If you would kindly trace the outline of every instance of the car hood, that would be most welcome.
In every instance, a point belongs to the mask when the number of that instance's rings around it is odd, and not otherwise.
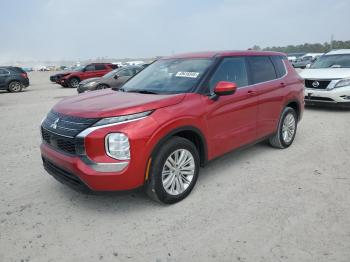
[[[131,114],[152,110],[177,104],[181,102],[186,94],[164,95],[143,94],[137,93],[119,92],[108,89],[99,91],[90,92],[64,99],[59,102],[54,106],[53,110],[62,114],[88,118],[97,118],[110,117]]]
[[[306,69],[299,73],[302,78],[307,79],[333,79],[350,78],[350,68],[322,68],[318,69]]]
[[[84,80],[79,83],[82,85],[84,85],[88,83],[100,80],[101,77],[95,77],[93,78],[89,78]]]

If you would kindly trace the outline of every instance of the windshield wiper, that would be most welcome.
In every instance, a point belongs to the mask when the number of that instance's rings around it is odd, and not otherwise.
[[[157,92],[146,90],[141,90],[143,89],[137,90],[138,89],[134,90],[125,91],[127,90],[125,90],[123,91],[135,93],[148,94],[158,94]]]

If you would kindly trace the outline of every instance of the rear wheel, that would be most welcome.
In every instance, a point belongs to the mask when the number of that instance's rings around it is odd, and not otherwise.
[[[8,91],[11,92],[21,92],[23,88],[23,84],[21,82],[17,81],[13,81],[9,83],[8,87]]]
[[[171,204],[180,201],[189,195],[195,184],[196,183],[199,171],[199,154],[194,144],[190,141],[181,137],[174,137],[166,142],[157,152],[154,157],[151,165],[150,174],[150,179],[147,184],[147,194],[153,199],[164,203]]]
[[[72,78],[70,78],[68,82],[68,86],[72,88],[77,88],[79,85],[80,80],[78,78],[74,77]]]
[[[297,128],[297,115],[294,109],[290,107],[286,107],[282,112],[278,127],[277,133],[270,138],[269,141],[272,146],[277,148],[281,148],[281,149],[289,147],[293,142],[296,134]]]

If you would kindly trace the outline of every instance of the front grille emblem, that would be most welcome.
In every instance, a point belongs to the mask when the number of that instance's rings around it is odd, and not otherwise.
[[[316,88],[321,84],[317,81],[313,81],[315,82],[312,82],[312,86],[315,88]]]
[[[51,128],[56,129],[57,127],[57,123],[59,122],[60,118],[57,118],[50,126]]]

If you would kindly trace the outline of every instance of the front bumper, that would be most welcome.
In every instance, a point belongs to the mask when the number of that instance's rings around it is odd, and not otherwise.
[[[44,161],[44,167],[48,169],[45,163],[50,163],[54,168],[47,171],[51,174],[55,173],[53,177],[62,176],[62,173],[68,174],[68,177],[75,178],[92,191],[122,191],[134,189],[143,185],[145,181],[146,166],[153,147],[147,145],[154,130],[156,130],[157,122],[151,117],[145,117],[142,121],[139,119],[99,127],[93,127],[85,129],[74,138],[75,150],[66,150],[68,145],[62,140],[49,138],[54,144],[48,144],[43,135],[43,141],[40,147],[42,157]],[[131,160],[119,160],[113,159],[106,154],[105,149],[105,139],[108,134],[117,132],[123,133],[129,136]],[[57,143],[57,148],[54,143]]]
[[[346,86],[346,87],[335,88],[330,90],[326,89],[318,90],[317,89],[305,88],[305,100],[306,104],[318,103],[319,104],[340,104],[345,105],[350,104],[350,86]]]
[[[118,166],[119,171],[114,170],[110,171],[107,169],[103,171],[101,164],[95,163],[95,166],[90,164],[78,156],[74,156],[57,151],[53,149],[48,145],[42,143],[40,147],[44,166],[45,169],[58,180],[63,183],[67,184],[77,189],[87,189],[93,191],[111,191],[128,190],[136,188],[144,184],[139,179],[135,179],[135,168],[128,165],[122,164]]]

